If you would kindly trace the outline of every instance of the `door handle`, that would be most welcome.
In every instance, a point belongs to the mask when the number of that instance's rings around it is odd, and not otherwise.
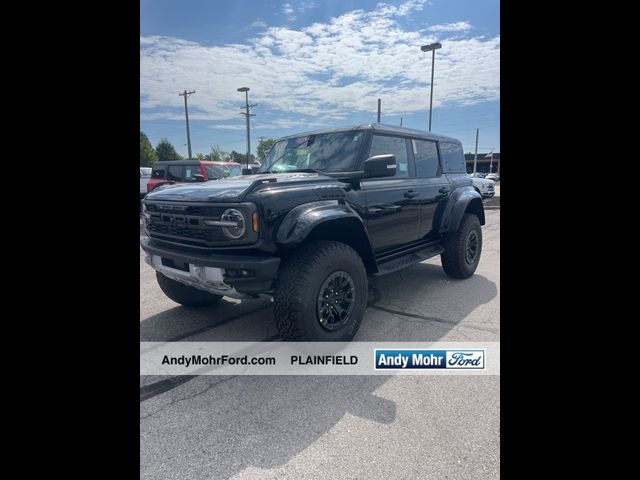
[[[418,195],[419,195],[419,193],[413,190],[410,190],[404,193],[404,195],[405,198],[412,198]]]
[[[448,187],[443,187],[439,189],[439,193],[444,194],[446,194],[450,192],[450,188]]]

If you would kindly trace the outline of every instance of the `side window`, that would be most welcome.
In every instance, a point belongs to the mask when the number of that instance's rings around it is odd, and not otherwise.
[[[165,168],[166,167],[163,166],[159,167],[153,167],[152,172],[151,174],[152,178],[165,178]]]
[[[438,176],[439,172],[438,152],[436,143],[432,141],[420,140],[411,140],[415,159],[416,175],[417,177],[430,178]]]
[[[185,166],[184,169],[185,167],[184,179],[187,181],[194,181],[194,175],[197,174],[202,174],[201,170],[199,165],[196,165],[192,166]]]
[[[378,135],[374,135],[372,141],[369,156],[389,154],[394,154],[396,158],[397,166],[395,177],[405,177],[409,175],[409,167],[405,138]]]
[[[440,150],[442,157],[443,171],[446,173],[465,173],[466,171],[464,156],[461,144],[448,142],[440,142]]]
[[[167,180],[174,181],[182,181],[183,179],[183,166],[181,165],[169,165],[168,168]]]

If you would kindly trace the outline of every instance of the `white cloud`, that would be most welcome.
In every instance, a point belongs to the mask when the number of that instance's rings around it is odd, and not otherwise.
[[[463,21],[459,22],[451,23],[430,26],[427,30],[429,31],[436,32],[454,32],[467,31],[472,28],[471,24],[467,21]]]
[[[217,124],[215,125],[211,125],[208,127],[214,129],[229,130],[243,130],[247,127],[245,125],[233,124]]]
[[[183,118],[182,105],[177,93],[187,87],[197,91],[190,99],[190,118],[224,122],[237,119],[245,97],[235,90],[241,86],[250,86],[250,101],[259,103],[254,111],[259,115],[268,112],[273,121],[268,124],[287,128],[301,125],[299,118],[303,117],[305,126],[330,125],[333,120],[361,112],[365,120],[376,110],[377,98],[382,98],[384,115],[405,114],[425,110],[428,103],[431,57],[419,50],[418,46],[435,41],[441,41],[444,47],[436,52],[434,107],[446,104],[466,105],[499,99],[500,37],[448,37],[404,28],[398,22],[398,15],[410,8],[416,10],[424,7],[425,1],[411,0],[397,7],[381,4],[372,11],[355,10],[321,23],[315,23],[302,28],[270,27],[246,43],[213,46],[171,37],[142,37],[140,54],[141,118]],[[467,21],[447,25],[468,25]]]
[[[282,12],[286,17],[288,21],[292,21],[297,19],[296,12],[303,13],[309,10],[319,7],[320,5],[319,3],[312,1],[303,1],[294,7],[291,3],[286,3],[282,5]]]
[[[294,7],[289,3],[286,3],[282,5],[282,12],[286,15],[287,19],[291,21],[296,19]]]
[[[308,10],[316,8],[320,6],[320,4],[316,2],[312,1],[303,1],[297,6],[297,10],[302,13]]]
[[[267,27],[267,26],[266,22],[261,19],[257,19],[257,20],[253,22],[250,26],[250,28],[263,28]]]

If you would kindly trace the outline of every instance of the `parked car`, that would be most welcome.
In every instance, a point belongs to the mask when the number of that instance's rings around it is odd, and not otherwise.
[[[162,161],[158,162],[153,166],[150,179],[147,184],[147,192],[150,192],[159,186],[165,184],[184,183],[213,180],[241,175],[242,171],[242,167],[239,163],[233,162],[202,161],[196,160],[184,160],[182,161]]]
[[[152,169],[151,167],[140,167],[140,200],[147,194],[147,183],[151,177],[151,173]]]
[[[482,228],[485,218],[482,200],[466,172],[461,141],[427,132],[386,125],[370,124],[310,132],[282,138],[274,144],[257,175],[238,176],[207,183],[168,186],[149,193],[143,201],[143,219],[146,236],[140,239],[146,262],[156,271],[158,285],[169,299],[190,307],[215,304],[224,296],[241,299],[265,296],[273,298],[275,323],[284,341],[350,341],[361,324],[367,303],[369,277],[387,274],[439,255],[445,273],[454,278],[469,278],[477,270],[482,248]],[[451,289],[453,304],[457,292]]]
[[[484,199],[493,197],[495,194],[495,182],[486,178],[475,177],[472,175],[470,175],[473,186],[476,190],[482,197]]]
[[[498,182],[500,179],[500,177],[498,173],[490,173],[484,178],[488,179]]]

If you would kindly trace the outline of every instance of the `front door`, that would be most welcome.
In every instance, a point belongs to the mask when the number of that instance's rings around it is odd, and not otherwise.
[[[396,156],[397,167],[395,176],[375,179],[367,179],[362,181],[362,188],[365,195],[367,207],[365,213],[370,240],[376,254],[386,250],[390,250],[412,242],[418,240],[420,232],[419,223],[420,207],[416,189],[417,183],[408,153],[408,140],[402,137],[376,134],[372,139],[369,156],[388,154],[392,154]]]

